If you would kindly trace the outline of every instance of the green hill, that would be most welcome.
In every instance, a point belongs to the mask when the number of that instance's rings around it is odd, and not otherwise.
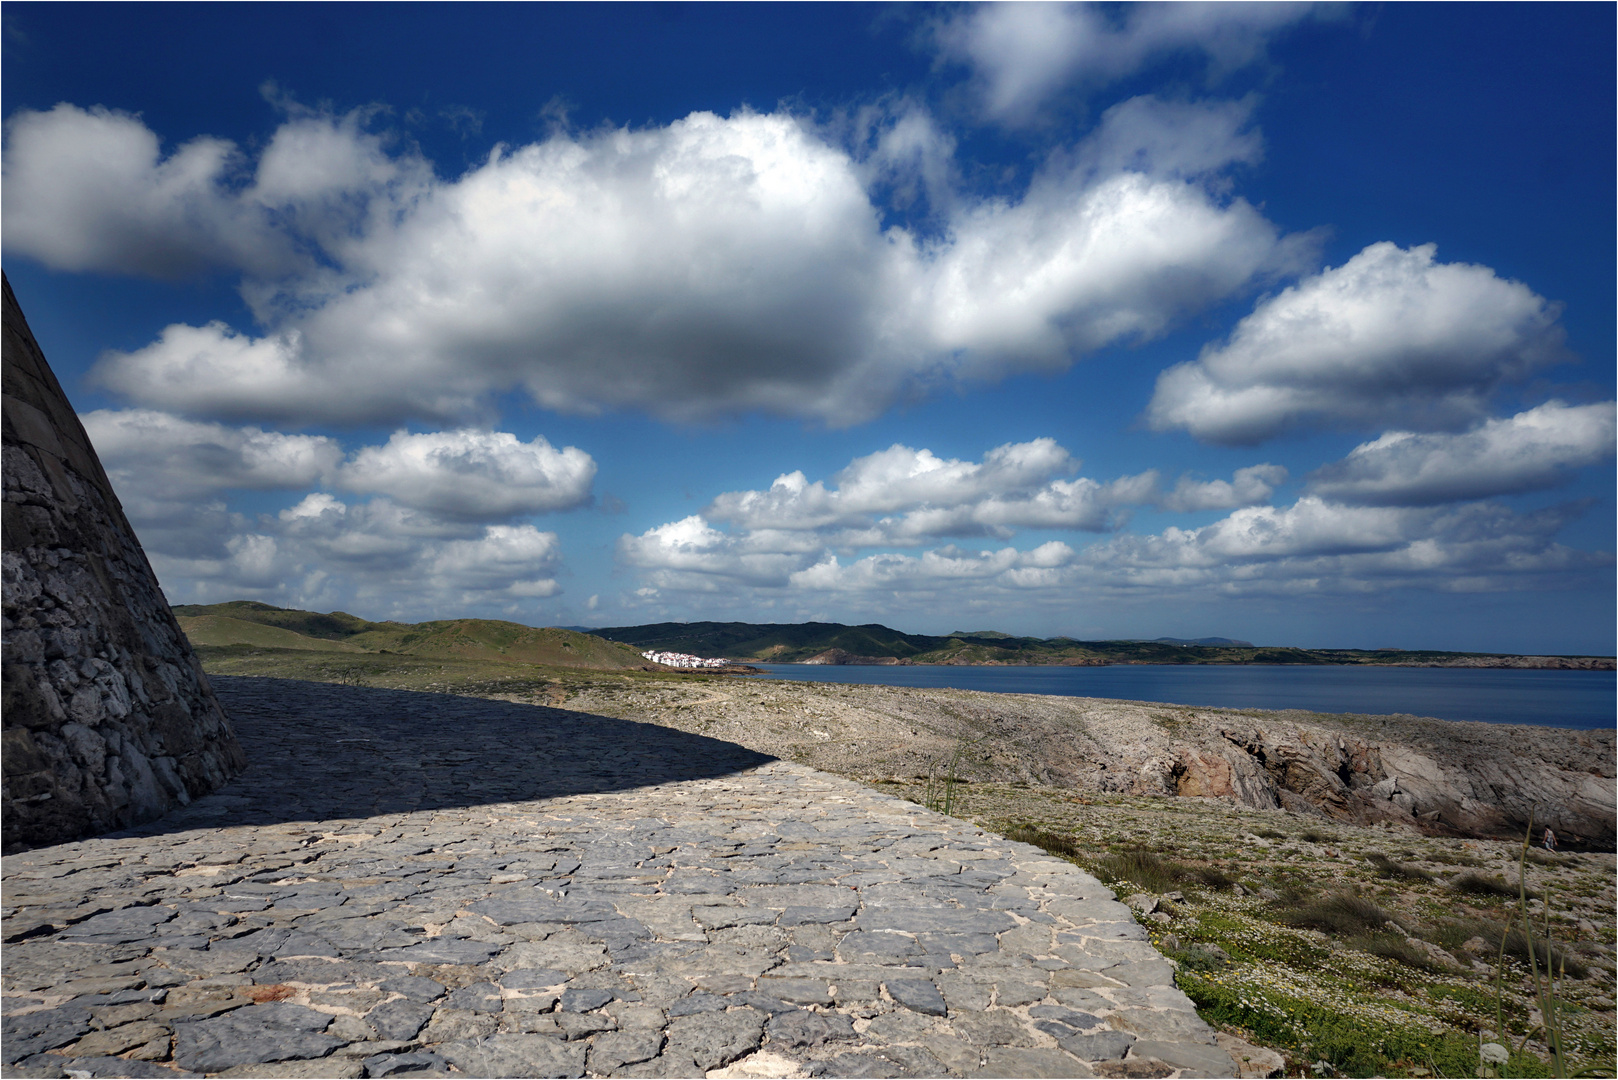
[[[326,614],[279,608],[253,601],[236,601],[214,605],[179,605],[173,609],[187,635],[198,646],[247,646],[307,651],[412,655],[596,670],[641,669],[648,665],[637,649],[592,635],[556,628],[537,628],[500,620],[464,619],[419,623],[371,622],[340,611]]]
[[[336,652],[365,652],[364,647],[345,641],[331,640],[309,636],[278,626],[221,615],[180,615],[178,620],[182,629],[195,646],[247,645],[268,648]]]

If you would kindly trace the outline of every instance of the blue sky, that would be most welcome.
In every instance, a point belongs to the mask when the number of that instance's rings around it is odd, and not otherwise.
[[[918,633],[978,628],[1086,638],[1220,635],[1295,645],[1612,653],[1614,624],[1613,9],[1605,5],[1266,5],[894,7],[870,5],[10,5],[4,17],[4,264],[33,327],[89,430],[173,602],[245,599],[380,618],[501,617],[533,624],[621,625],[672,619],[879,622]]]

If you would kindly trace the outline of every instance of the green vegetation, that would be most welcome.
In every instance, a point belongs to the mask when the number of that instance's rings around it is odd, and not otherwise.
[[[640,669],[648,665],[637,649],[592,635],[556,628],[536,628],[498,620],[464,619],[420,623],[370,622],[342,612],[325,614],[278,608],[257,602],[239,601],[210,606],[182,605],[174,609],[182,627],[195,646],[219,648],[251,647],[296,653],[300,651],[426,657],[481,662],[599,670]],[[356,663],[359,675],[383,673],[395,661]],[[230,659],[244,659],[239,652]]]
[[[1177,982],[1210,1023],[1287,1056],[1287,1075],[1480,1076],[1612,1075],[1618,1043],[1614,1009],[1614,856],[1596,853],[1531,860],[1508,841],[1460,840],[1335,822],[1328,828],[1283,811],[1256,811],[1205,800],[1092,795],[1006,784],[974,783],[957,800],[956,814],[1080,864],[1125,897],[1144,892],[1158,900],[1151,913],[1137,915],[1161,951],[1178,965]],[[1512,898],[1454,890],[1446,881],[1469,866],[1517,870]],[[1500,1045],[1503,1063],[1479,1060],[1484,1043]],[[886,789],[921,802],[917,785],[889,784]]]

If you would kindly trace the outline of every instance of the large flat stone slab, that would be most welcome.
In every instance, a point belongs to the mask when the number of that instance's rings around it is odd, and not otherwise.
[[[454,1070],[487,1076],[690,1076],[723,1069],[742,1075],[1089,1075],[1139,1067],[1157,1075],[1229,1075],[1235,1072],[1154,951],[1100,883],[1068,862],[827,774],[678,731],[591,715],[465,698],[269,680],[216,679],[253,764],[239,780],[175,814],[134,831],[5,858],[5,1057],[18,1072],[99,1074],[109,1060],[167,1075],[175,1068],[216,1075],[354,1076]]]

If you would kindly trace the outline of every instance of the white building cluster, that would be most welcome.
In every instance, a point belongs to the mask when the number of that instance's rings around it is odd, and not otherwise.
[[[705,658],[683,653],[660,651],[646,651],[641,654],[647,659],[666,666],[688,668],[713,668],[729,666],[733,661],[723,658]]]

